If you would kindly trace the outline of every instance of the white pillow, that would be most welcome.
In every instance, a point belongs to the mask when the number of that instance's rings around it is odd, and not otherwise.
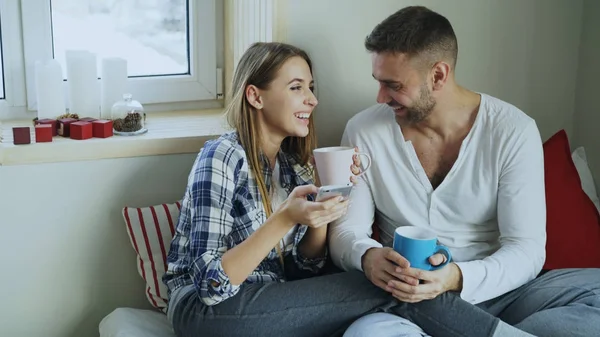
[[[100,337],[176,337],[176,336],[165,314],[155,311],[122,307],[116,309],[100,321],[99,328]]]
[[[588,195],[595,205],[600,213],[600,201],[595,187],[595,183],[588,165],[585,150],[583,147],[578,147],[572,154],[572,159],[578,172],[584,192]]]

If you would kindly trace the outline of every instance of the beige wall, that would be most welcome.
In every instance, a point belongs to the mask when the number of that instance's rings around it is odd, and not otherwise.
[[[376,24],[395,11],[405,6],[415,4],[425,5],[445,15],[453,23],[459,42],[458,81],[471,89],[493,95],[515,104],[538,121],[544,140],[563,127],[571,134],[578,54],[582,10],[582,1],[546,0],[451,0],[408,1],[394,0],[365,1],[361,0],[291,0],[289,4],[288,37],[289,42],[305,48],[314,59],[319,103],[316,119],[320,145],[338,144],[346,122],[351,116],[374,103],[377,86],[371,75],[370,59],[363,46],[364,38]]]
[[[598,81],[600,77],[600,22],[598,18],[600,15],[600,1],[594,0],[586,0],[584,7],[584,18],[581,42],[577,88],[577,94],[575,124],[575,137],[572,146],[585,146],[588,160],[598,188],[600,189],[600,108],[599,100],[600,90],[600,85]]]
[[[121,212],[123,205],[142,206],[175,201],[182,197],[188,174],[195,156],[191,154],[24,166],[0,166],[0,223],[2,230],[0,237],[0,265],[2,269],[0,280],[0,297],[4,304],[0,309],[0,336],[29,337],[86,337],[98,335],[98,324],[102,318],[116,307],[123,306],[150,308],[144,293],[144,284],[138,274],[134,252],[128,238]]]

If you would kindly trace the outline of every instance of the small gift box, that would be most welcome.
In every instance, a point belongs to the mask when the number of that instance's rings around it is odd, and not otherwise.
[[[86,118],[81,118],[77,121],[83,122],[87,122],[91,123],[97,120],[96,118],[88,117],[84,117]]]
[[[92,123],[88,122],[77,121],[79,122],[70,123],[70,139],[83,140],[92,138],[93,132],[92,127]]]
[[[62,136],[63,137],[69,137],[70,135],[70,125],[73,123],[77,122],[77,120],[73,118],[64,118],[58,120],[58,135]]]
[[[53,124],[38,124],[36,125],[35,126],[35,139],[36,143],[51,142],[53,138],[53,134],[56,130],[57,129],[51,125]]]
[[[13,143],[16,145],[30,144],[31,142],[30,129],[29,127],[14,127],[12,128],[13,132]]]
[[[47,124],[52,126],[52,136],[57,136],[57,120],[53,119],[49,119],[48,118],[44,119],[40,119],[35,121],[35,125],[42,125]]]
[[[93,137],[100,138],[107,138],[113,136],[113,124],[112,120],[97,120],[92,123],[93,125]]]

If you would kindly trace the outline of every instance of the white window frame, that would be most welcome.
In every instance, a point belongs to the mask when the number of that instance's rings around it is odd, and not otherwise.
[[[217,12],[215,0],[189,0],[189,11],[190,71],[191,75],[184,75],[129,78],[128,87],[134,98],[144,104],[185,102],[217,99],[217,47],[216,43],[217,29]],[[50,0],[21,0],[21,7],[27,95],[27,105],[29,110],[36,110],[35,73],[34,65],[36,60],[52,58],[52,42]],[[65,92],[69,91],[65,81]]]
[[[4,83],[4,95],[5,99],[0,99],[0,117],[13,117],[23,110],[26,101],[25,88],[25,79],[21,35],[21,31],[20,10],[18,1],[10,0],[0,0],[0,14],[2,38],[2,44]]]

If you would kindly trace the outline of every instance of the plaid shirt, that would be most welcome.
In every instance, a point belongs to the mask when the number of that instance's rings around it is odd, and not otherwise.
[[[215,305],[235,295],[239,290],[239,286],[232,285],[221,264],[221,258],[226,251],[241,243],[266,221],[266,215],[255,178],[248,165],[246,154],[239,141],[236,132],[224,134],[219,139],[206,142],[199,154],[190,173],[175,234],[172,240],[167,261],[168,267],[163,279],[169,290],[169,295],[176,289],[184,285],[193,284],[202,302],[208,305]],[[280,152],[278,156],[280,168],[281,186],[289,193],[297,186],[313,183],[312,168],[308,166],[302,166],[290,155]],[[269,254],[249,276],[244,283],[284,282],[285,278],[276,249],[274,247]],[[293,228],[294,244],[281,251],[288,262],[290,253],[297,267],[301,270],[316,273],[325,265],[325,257],[316,259],[308,259],[301,256],[297,248],[308,228],[304,225],[297,225]],[[267,187],[270,191],[271,168],[267,165],[263,165],[263,172]],[[312,201],[312,195],[307,198]],[[263,156],[262,161],[267,164]]]

